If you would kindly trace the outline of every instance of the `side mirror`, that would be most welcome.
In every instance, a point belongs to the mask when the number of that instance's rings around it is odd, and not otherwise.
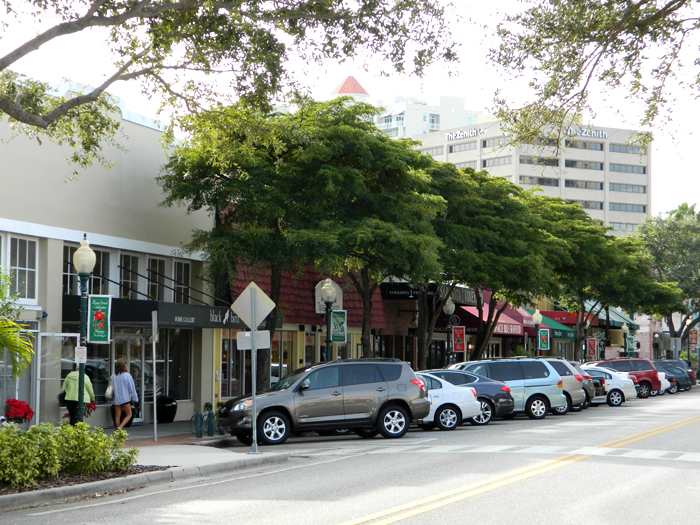
[[[305,379],[305,380],[301,382],[299,386],[299,390],[305,390],[310,388],[310,381],[307,379]]]

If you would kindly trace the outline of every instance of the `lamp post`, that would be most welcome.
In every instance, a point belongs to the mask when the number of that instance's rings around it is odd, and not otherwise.
[[[447,352],[447,356],[446,363],[448,367],[451,364],[452,356],[452,316],[455,310],[455,304],[449,297],[443,307],[443,311],[448,320],[447,329],[448,329]]]
[[[336,291],[333,282],[330,278],[327,278],[321,288],[320,293],[322,301],[325,303],[326,309],[325,316],[326,314],[326,356],[325,361],[327,362],[331,361],[332,357],[331,323],[332,306],[336,298]]]
[[[96,262],[96,256],[93,250],[89,246],[86,234],[84,234],[84,239],[80,242],[81,246],[76,251],[73,256],[73,265],[79,276],[81,297],[80,306],[80,337],[79,346],[86,346],[87,332],[87,303],[88,281]],[[84,408],[84,387],[85,367],[85,363],[79,363],[79,370],[78,417],[78,422],[83,422]]]
[[[532,319],[534,324],[535,330],[536,349],[538,357],[540,355],[539,346],[540,348],[539,333],[539,327],[542,321],[542,315],[537,308],[535,312],[532,316]]]
[[[623,344],[625,349],[625,353],[626,357],[630,357],[629,352],[629,350],[627,344],[627,337],[629,332],[629,328],[627,324],[623,322],[621,329],[623,336]]]

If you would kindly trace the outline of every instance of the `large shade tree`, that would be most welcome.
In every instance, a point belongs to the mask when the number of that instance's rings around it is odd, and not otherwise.
[[[25,41],[13,48],[0,47],[0,113],[8,116],[18,132],[44,136],[77,148],[73,161],[85,166],[97,157],[104,142],[112,140],[118,128],[111,112],[115,107],[105,93],[116,81],[141,82],[144,97],[157,97],[175,116],[238,97],[266,105],[271,96],[289,88],[299,64],[359,57],[384,59],[387,69],[421,76],[427,65],[435,61],[455,62],[456,58],[443,3],[437,0],[350,0],[212,1],[184,0],[176,3],[166,0],[22,0],[2,3],[3,17],[0,32],[12,26],[37,24],[38,34],[27,32]],[[82,35],[87,46],[109,48],[115,60],[91,64],[103,76],[98,86],[66,95],[54,92],[47,84],[17,74],[11,70],[21,59],[58,44],[60,37]],[[66,61],[79,59],[75,55],[66,57]]]

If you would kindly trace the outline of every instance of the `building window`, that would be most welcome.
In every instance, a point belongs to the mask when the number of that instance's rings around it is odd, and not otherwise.
[[[531,145],[540,147],[545,146],[558,147],[559,143],[558,139],[554,138],[537,137],[529,140],[525,140],[521,141],[521,145]]]
[[[96,262],[92,273],[88,282],[88,293],[96,295],[109,295],[109,252],[93,249],[96,257]],[[80,295],[80,285],[78,276],[73,265],[73,256],[78,247],[74,246],[64,245],[63,256],[63,295]]]
[[[122,254],[120,258],[120,298],[125,299],[138,299],[138,257],[132,255]]]
[[[399,115],[397,116],[396,117],[396,125],[399,126],[403,126],[404,124],[404,115]]]
[[[644,205],[629,204],[615,203],[609,203],[609,210],[612,211],[635,212],[636,213],[646,213],[646,206]]]
[[[422,118],[423,122],[427,122],[427,114],[424,113],[422,116]]]
[[[610,183],[609,186],[610,191],[624,192],[635,193],[646,193],[646,186],[640,185],[628,185],[624,184]]]
[[[609,152],[616,152],[632,154],[642,155],[646,154],[646,149],[641,147],[636,146],[632,146],[617,144],[609,144]]]
[[[507,165],[512,163],[512,158],[509,156],[505,157],[500,157],[482,160],[482,166],[483,168],[503,165]]]
[[[569,148],[583,149],[599,151],[603,151],[603,143],[583,141],[577,140],[566,140],[565,143],[566,147]]]
[[[592,170],[596,170],[603,171],[603,163],[599,162],[595,162],[574,160],[565,160],[565,167],[568,168],[587,169]]]
[[[10,241],[10,294],[15,295],[21,300],[28,300],[35,301],[37,297],[37,241],[12,237],[11,236]]]
[[[609,166],[610,171],[618,172],[631,173],[642,174],[646,174],[646,167],[642,166],[629,165],[619,164],[615,164],[611,163]]]
[[[559,160],[557,159],[544,157],[520,156],[520,164],[540,165],[545,166],[559,166]]]
[[[495,138],[482,140],[482,147],[485,148],[491,148],[499,146],[504,146],[507,142],[505,137],[498,137],[500,138]]]
[[[455,153],[464,151],[475,150],[477,146],[476,140],[471,142],[463,143],[449,146],[448,150],[450,154],[451,153]]]
[[[537,184],[541,186],[559,186],[559,181],[558,179],[538,177],[520,176],[520,184],[530,184],[534,185]]]
[[[174,264],[175,271],[174,278],[175,281],[174,286],[174,301],[172,302],[183,304],[189,304],[190,274],[190,264],[186,262],[176,261]]]
[[[469,168],[476,169],[477,167],[477,161],[467,161],[469,162],[456,163],[455,166],[458,169]]]
[[[603,190],[603,183],[601,182],[586,181],[578,180],[565,180],[565,187],[568,187],[580,189],[584,189]]]
[[[439,146],[441,147],[437,147],[424,150],[421,151],[422,154],[427,155],[435,156],[444,154],[443,153],[443,146]]]
[[[64,245],[63,252],[63,295],[79,295],[80,293],[79,287],[80,285],[78,276],[73,266],[73,256],[78,247],[72,246]]]
[[[624,223],[620,223],[612,222],[610,224],[613,229],[617,231],[627,231],[636,232],[639,225],[637,224]]]
[[[569,202],[581,205],[584,209],[602,210],[603,208],[603,203],[601,202],[592,201],[574,200],[570,200]]]
[[[150,257],[148,260],[148,295],[150,300],[161,301],[165,301],[165,289],[164,285],[165,273],[165,260]]]

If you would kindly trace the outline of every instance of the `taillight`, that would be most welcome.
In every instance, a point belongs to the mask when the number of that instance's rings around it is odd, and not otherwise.
[[[511,391],[511,390],[508,385],[505,385],[499,390],[510,393]]]
[[[558,387],[563,388],[563,382],[560,380],[558,383]]]
[[[670,382],[675,382],[675,378],[670,378]]]
[[[474,388],[470,388],[473,394],[475,399],[477,398],[477,394]]]
[[[601,385],[604,389],[605,385],[605,379],[601,379],[600,382],[601,380]]]
[[[425,388],[425,384],[419,379],[412,379],[411,382],[421,388]]]
[[[592,380],[591,376],[587,375],[583,375],[583,378],[587,380]]]
[[[579,375],[575,375],[574,377],[580,382],[583,382],[583,377]]]
[[[631,380],[632,379],[634,384],[638,384],[639,382],[637,377],[635,376],[631,376]]]

